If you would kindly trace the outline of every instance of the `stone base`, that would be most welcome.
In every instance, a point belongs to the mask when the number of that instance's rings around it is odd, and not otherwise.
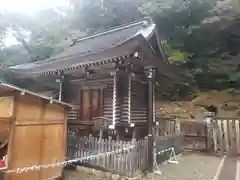
[[[63,180],[147,180],[147,177],[141,172],[135,173],[137,174],[133,177],[130,177],[122,176],[118,174],[113,174],[109,172],[105,172],[93,169],[80,166],[79,166],[75,169],[77,170],[64,170],[63,176]]]

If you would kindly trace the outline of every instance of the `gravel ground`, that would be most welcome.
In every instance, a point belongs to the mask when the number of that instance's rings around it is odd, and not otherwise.
[[[188,152],[178,157],[179,164],[163,164],[159,165],[160,170],[162,174],[163,175],[149,175],[149,180],[200,180],[212,180],[216,173],[216,172],[221,160],[221,158],[215,156],[203,154],[201,153],[190,153]]]

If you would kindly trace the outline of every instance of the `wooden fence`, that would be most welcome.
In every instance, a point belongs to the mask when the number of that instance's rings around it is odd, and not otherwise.
[[[212,132],[213,146],[215,151],[219,151],[222,156],[224,153],[225,152],[229,152],[233,154],[240,154],[240,117],[238,118],[231,118],[215,117],[217,118],[213,118],[211,126]]]
[[[183,134],[174,134],[172,135],[161,136],[155,137],[156,155],[157,153],[156,158],[157,163],[162,163],[164,161],[168,160],[170,156],[171,152],[171,151],[162,152],[173,147],[176,154],[180,154],[184,150],[183,143],[184,138]]]
[[[198,150],[205,150],[209,147],[207,147],[208,135],[208,129],[207,124],[203,122],[189,121],[183,121],[181,122],[180,123],[180,130],[184,135],[184,147],[185,149]]]
[[[147,158],[148,157],[147,152],[147,146],[148,142],[147,138],[140,140],[124,141],[112,140],[110,136],[109,139],[101,139],[95,138],[91,136],[85,137],[75,137],[75,140],[69,140],[68,149],[68,155],[69,159],[81,158],[88,157],[92,155],[104,154],[96,158],[88,159],[81,162],[103,167],[107,169],[116,171],[120,173],[128,176],[132,176],[138,170],[143,170],[147,168],[148,161]],[[130,146],[134,147],[125,151],[121,151],[117,153],[106,153],[109,152],[118,151],[124,148],[129,148]]]
[[[156,135],[158,136],[162,136],[171,134],[175,134],[176,132],[176,120],[173,118],[162,118],[158,117],[156,120],[157,124],[155,128],[156,128]]]

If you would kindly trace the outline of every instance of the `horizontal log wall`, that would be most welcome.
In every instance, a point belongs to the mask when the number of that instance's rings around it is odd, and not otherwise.
[[[78,118],[78,109],[70,109],[68,112],[68,113],[67,117],[68,121],[76,121]]]
[[[118,115],[120,119],[121,122],[128,121],[129,111],[129,104],[128,87],[129,89],[128,84],[129,82],[128,75],[126,74],[120,78],[118,82],[118,93],[117,91],[118,99],[118,104],[117,109],[119,109],[119,111]]]
[[[147,122],[147,107],[148,103],[147,98],[147,84],[143,84],[137,81],[132,80],[131,86],[131,121],[132,123],[136,123]]]
[[[121,122],[129,122],[129,102],[131,106],[130,109],[130,117],[131,123],[138,123],[147,122],[147,84],[142,83],[132,77],[131,82],[131,88],[129,85],[129,81],[127,73],[125,77],[117,78],[117,82],[116,95],[117,95],[116,102],[116,123]],[[99,87],[104,86],[103,96],[103,113],[102,113],[105,118],[109,119],[109,124],[113,123],[112,122],[113,116],[113,87],[114,85],[112,76],[106,76],[104,77],[100,77],[85,79],[79,79],[73,80],[68,82],[67,87],[67,92],[68,93],[64,94],[63,100],[67,102],[72,104],[79,105],[80,103],[80,90],[87,87],[91,88],[91,87],[95,88]],[[68,115],[68,120],[72,122],[76,121],[77,123],[82,122],[78,118],[79,109],[70,109]],[[47,92],[41,92],[41,94],[51,97],[55,94],[50,91]],[[131,99],[129,99],[129,89],[130,91]]]
[[[67,87],[71,89],[71,93],[68,93],[67,102],[72,103],[78,105],[80,104],[80,91],[85,88],[95,88],[97,89],[103,87],[103,97],[103,116],[109,119],[109,124],[111,124],[112,120],[112,115],[113,105],[112,101],[113,97],[113,77],[109,76],[105,77],[98,77],[90,79],[82,79],[74,80],[69,82],[70,87]],[[73,110],[69,111],[69,116],[68,114],[69,120],[76,120],[77,122],[81,122],[81,120],[78,120],[78,110],[74,109],[76,110]]]
[[[112,123],[113,113],[113,84],[109,84],[105,90],[104,88],[104,100],[103,115],[105,118],[109,119],[110,123],[109,121],[110,125]]]

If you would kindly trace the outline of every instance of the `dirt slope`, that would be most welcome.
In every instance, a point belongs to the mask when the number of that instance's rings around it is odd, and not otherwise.
[[[231,117],[240,116],[240,94],[239,92],[235,93],[229,92],[219,92],[214,91],[210,92],[200,93],[198,97],[190,101],[179,101],[175,102],[157,101],[156,106],[156,111],[158,116],[161,116],[165,117],[173,115],[176,116],[193,120],[202,120],[204,117],[204,113],[207,112],[204,108],[197,106],[200,105],[207,105],[212,104],[218,107],[219,111],[218,116],[224,116]]]

